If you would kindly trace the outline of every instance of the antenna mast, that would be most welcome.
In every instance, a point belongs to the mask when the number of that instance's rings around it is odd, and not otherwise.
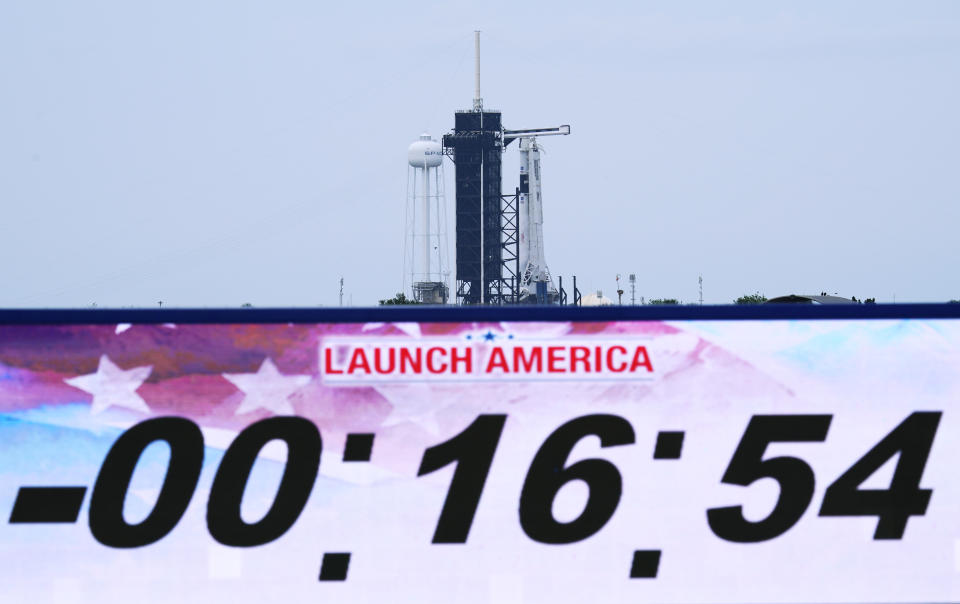
[[[482,101],[480,89],[480,30],[475,30],[475,94],[473,102],[473,109],[478,112],[482,110]]]

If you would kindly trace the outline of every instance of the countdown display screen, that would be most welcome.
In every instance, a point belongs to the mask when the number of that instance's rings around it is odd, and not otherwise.
[[[637,311],[547,312],[541,321],[530,311],[310,313],[134,313],[54,315],[5,313],[0,319],[0,597],[5,602],[421,602],[903,603],[960,602],[960,310],[939,306],[817,316],[814,312],[724,316],[708,311],[659,318]]]

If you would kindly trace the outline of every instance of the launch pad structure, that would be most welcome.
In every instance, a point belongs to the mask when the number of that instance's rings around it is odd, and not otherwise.
[[[501,190],[501,170],[503,146],[501,115],[500,111],[486,111],[475,103],[476,109],[456,112],[454,132],[443,137],[444,151],[455,163],[456,233],[456,297],[459,304],[498,304],[509,303],[516,297],[510,277],[518,274],[517,255],[510,253],[512,247],[503,245],[504,208]],[[517,224],[515,218],[511,225],[514,239]],[[507,258],[507,269],[503,270],[505,250]],[[512,259],[514,266],[509,266]]]
[[[484,109],[480,91],[479,62],[479,32],[475,32],[475,94],[472,109],[456,111],[453,132],[442,137],[443,152],[455,165],[456,233],[456,303],[470,305],[497,305],[527,303],[549,304],[559,302],[560,293],[553,283],[543,255],[542,215],[538,136],[570,134],[570,126],[520,130],[504,130],[501,111]],[[521,167],[520,181],[513,194],[502,194],[502,155],[508,144],[520,139]]]

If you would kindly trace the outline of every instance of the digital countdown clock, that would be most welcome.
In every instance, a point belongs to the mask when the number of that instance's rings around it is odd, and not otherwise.
[[[960,602],[960,309],[957,304],[843,308],[410,309],[187,311],[3,311],[0,318],[0,573],[4,602],[419,602],[903,603]]]

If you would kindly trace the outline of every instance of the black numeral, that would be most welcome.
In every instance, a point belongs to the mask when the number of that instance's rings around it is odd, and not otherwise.
[[[725,540],[741,543],[753,543],[772,539],[783,534],[798,522],[810,503],[814,492],[815,480],[813,471],[802,459],[787,456],[763,459],[766,448],[771,442],[824,442],[831,422],[832,415],[755,415],[751,419],[722,479],[723,483],[747,486],[762,478],[774,478],[780,485],[780,494],[774,509],[763,521],[751,522],[744,518],[742,505],[707,509],[708,522],[714,534]]]
[[[535,541],[553,544],[566,544],[583,540],[599,531],[614,514],[622,493],[622,478],[615,465],[604,459],[586,459],[565,467],[568,456],[577,442],[588,436],[598,436],[602,448],[635,443],[635,434],[629,422],[623,418],[612,415],[588,415],[567,422],[548,437],[534,458],[524,483],[520,499],[520,524],[527,535]],[[589,488],[589,498],[579,517],[567,523],[557,522],[552,513],[553,502],[562,485],[574,480],[583,480]]]
[[[89,524],[92,535],[102,544],[117,548],[131,548],[145,546],[160,540],[174,528],[183,515],[194,493],[203,463],[204,446],[202,432],[191,420],[174,417],[162,417],[144,421],[130,428],[116,440],[103,462],[94,487],[89,509]],[[162,440],[170,446],[170,461],[155,507],[143,521],[135,525],[128,524],[123,517],[123,508],[132,475],[143,452],[151,443]]]
[[[819,514],[821,516],[878,516],[874,539],[902,539],[909,516],[924,516],[933,490],[919,487],[941,416],[941,412],[915,412],[908,417],[827,488]],[[859,489],[860,485],[897,453],[899,457],[889,489]]]
[[[307,502],[318,473],[322,444],[318,429],[311,421],[297,417],[272,417],[252,424],[241,432],[226,451],[213,482],[208,502],[207,515],[208,530],[213,538],[224,545],[250,547],[267,543],[279,538],[294,524]],[[248,479],[260,450],[269,442],[277,439],[285,441],[288,450],[286,466],[272,506],[258,523],[248,524],[241,517],[241,503]]]
[[[505,422],[507,415],[481,415],[469,426],[454,438],[425,450],[417,476],[423,476],[455,462],[457,465],[438,521],[432,543],[466,543],[467,539]]]

